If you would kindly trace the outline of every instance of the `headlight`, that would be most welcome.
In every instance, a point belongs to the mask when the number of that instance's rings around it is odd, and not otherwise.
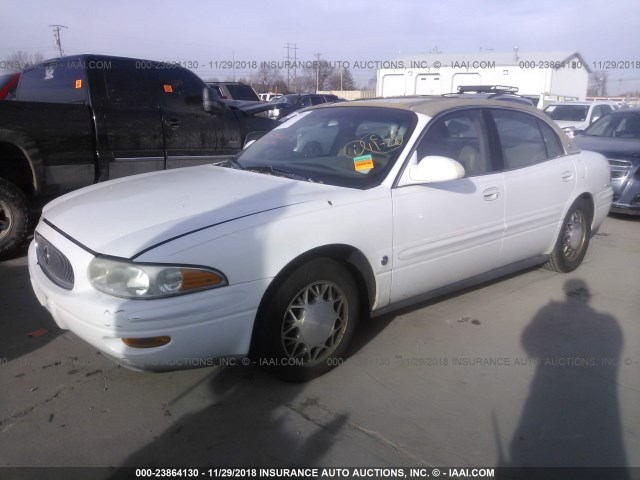
[[[90,281],[94,288],[104,293],[120,297],[135,299],[145,299],[160,298],[184,294],[227,285],[228,281],[222,273],[209,268],[174,265],[163,265],[141,264],[96,257],[90,263],[88,271]]]

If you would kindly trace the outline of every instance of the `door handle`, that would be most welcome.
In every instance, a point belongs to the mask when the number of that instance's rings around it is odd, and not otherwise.
[[[169,119],[168,118],[167,123],[170,127],[179,127],[180,125],[180,121],[177,119]]]
[[[497,187],[493,187],[483,191],[483,197],[485,201],[493,201],[499,198],[499,190]]]
[[[562,175],[562,179],[564,182],[568,182],[572,180],[574,176],[573,172],[569,171],[565,171]]]

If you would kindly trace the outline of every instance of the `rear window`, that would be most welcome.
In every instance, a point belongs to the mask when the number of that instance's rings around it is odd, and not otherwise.
[[[239,100],[244,100],[259,101],[259,98],[251,86],[243,84],[226,84],[226,86],[229,91],[231,95],[232,99]]]
[[[84,103],[88,100],[84,66],[80,60],[75,62],[51,62],[39,65],[24,71],[21,77],[16,99],[24,101],[59,103]]]
[[[554,120],[563,121],[585,121],[589,111],[589,105],[552,105],[547,106],[544,111]]]

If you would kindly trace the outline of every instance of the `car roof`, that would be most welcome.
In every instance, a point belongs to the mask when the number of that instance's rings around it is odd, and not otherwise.
[[[609,113],[608,115],[614,115],[614,114],[618,115],[626,113],[639,114],[640,114],[640,107],[630,107],[628,108],[622,108]]]
[[[520,102],[508,102],[504,100],[495,99],[487,99],[482,97],[460,96],[403,96],[401,97],[389,97],[359,100],[354,100],[349,102],[337,104],[343,106],[370,106],[391,108],[408,110],[423,114],[432,117],[442,112],[457,108],[468,107],[481,107],[492,106],[519,109],[532,113],[542,118],[545,118],[537,108]],[[330,108],[328,104],[325,108]]]

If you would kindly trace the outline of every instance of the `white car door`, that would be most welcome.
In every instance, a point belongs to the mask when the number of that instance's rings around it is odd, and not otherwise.
[[[491,159],[484,119],[481,109],[469,109],[455,112],[433,120],[417,148],[416,160],[429,161],[428,155],[446,156],[458,161],[465,167],[466,176],[458,180],[429,184],[407,185],[409,168],[405,170],[398,187],[392,190],[393,212],[393,267],[391,293],[391,302],[395,303],[495,268],[498,262],[504,229],[504,174],[496,171]]]
[[[495,124],[503,156],[506,193],[506,207],[505,216],[506,228],[500,262],[504,265],[536,256],[549,251],[553,244],[561,221],[568,202],[576,185],[576,170],[573,160],[564,154],[556,133],[545,122],[526,112],[516,112],[509,110],[491,110]]]

